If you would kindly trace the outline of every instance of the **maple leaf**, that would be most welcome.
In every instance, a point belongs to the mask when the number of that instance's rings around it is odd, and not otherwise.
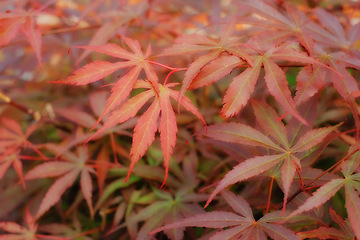
[[[206,200],[209,194],[189,193],[188,187],[182,187],[173,195],[168,192],[153,189],[155,195],[158,200],[129,217],[128,224],[131,228],[136,228],[130,231],[137,232],[136,237],[137,240],[148,239],[152,237],[147,234],[156,227],[169,222],[174,222],[182,218],[193,214],[204,213],[204,210],[196,203],[198,202]],[[179,229],[174,229],[170,231],[165,231],[166,234],[170,239],[177,240],[183,239],[184,235],[184,227]],[[134,230],[138,227],[134,226],[142,221],[146,221],[139,231]]]
[[[43,160],[48,159],[38,150],[39,149],[28,140],[29,136],[35,131],[38,126],[38,123],[28,127],[28,128],[24,133],[19,123],[12,119],[6,118],[2,118],[1,122],[3,125],[0,129],[0,141],[1,145],[0,150],[0,179],[2,179],[10,166],[12,164],[24,188],[26,188],[23,175],[23,166],[20,155],[21,150],[29,147],[39,154]]]
[[[148,234],[154,234],[158,232],[168,230],[168,229],[190,227],[197,227],[218,228],[216,229],[227,228],[216,232],[211,237],[211,239],[267,239],[266,235],[273,239],[282,239],[293,240],[300,239],[294,232],[283,226],[275,223],[284,218],[280,216],[282,211],[278,211],[266,214],[258,220],[255,220],[251,208],[247,201],[240,196],[228,191],[223,190],[221,193],[226,202],[237,213],[222,211],[216,211],[200,214],[194,216],[188,217],[176,222],[168,224],[162,227],[158,228]]]
[[[0,129],[0,136],[1,146],[0,151],[7,148],[25,148],[29,147],[31,148],[38,153],[39,153],[38,149],[30,142],[27,139],[36,129],[38,126],[38,124],[36,124],[29,126],[25,133],[18,122],[14,120],[9,118],[3,117],[1,120],[2,125],[3,125]]]
[[[239,6],[241,8],[247,8],[250,14],[256,13],[260,18],[256,16],[244,17],[242,21],[260,28],[262,28],[261,35],[268,39],[274,40],[289,39],[296,37],[301,45],[312,55],[314,48],[314,40],[308,25],[313,22],[302,12],[293,6],[283,1],[283,7],[285,11],[270,5],[270,2],[262,1],[257,1],[243,0]]]
[[[178,172],[178,175],[182,181],[181,182],[175,191],[167,190],[169,191],[162,191],[153,189],[153,193],[155,198],[153,203],[145,207],[135,214],[132,214],[128,219],[128,228],[130,233],[135,236],[137,240],[147,239],[151,239],[151,236],[147,234],[156,227],[158,227],[167,223],[178,221],[182,218],[190,216],[194,214],[201,214],[205,212],[199,205],[198,202],[202,202],[208,198],[208,194],[196,193],[193,191],[198,187],[199,182],[196,178],[196,172],[197,164],[193,162],[189,154],[190,158],[184,159],[183,164],[184,166],[183,171]],[[184,234],[185,228],[178,228],[176,229],[166,230],[165,233],[171,240],[179,240],[184,238]],[[141,221],[145,222],[139,231],[137,231],[137,226]]]
[[[211,138],[231,143],[238,143],[253,146],[263,147],[272,150],[269,155],[252,157],[237,165],[229,172],[225,176],[218,184],[208,200],[205,206],[206,207],[218,193],[231,184],[242,181],[257,175],[266,171],[278,164],[281,166],[281,173],[284,192],[284,202],[283,207],[285,208],[291,184],[295,175],[296,169],[301,170],[301,166],[299,154],[306,152],[318,144],[332,131],[339,126],[326,127],[310,130],[302,135],[297,141],[293,141],[294,137],[289,141],[287,135],[287,130],[283,123],[277,119],[279,119],[275,111],[268,104],[252,101],[255,115],[258,122],[261,127],[272,139],[263,134],[259,131],[243,124],[237,123],[219,123],[208,127],[207,131],[204,135]],[[303,125],[301,122],[299,126]]]
[[[228,117],[232,116],[240,111],[242,107],[246,104],[250,97],[250,93],[253,91],[259,75],[261,66],[264,66],[265,72],[265,82],[270,94],[274,96],[277,101],[283,106],[286,111],[304,123],[307,123],[300,115],[296,109],[294,100],[292,99],[284,71],[279,66],[275,61],[278,60],[282,60],[305,63],[316,65],[321,65],[321,63],[314,59],[298,51],[292,46],[290,42],[285,42],[280,45],[274,45],[274,43],[270,43],[264,44],[264,40],[261,36],[260,38],[254,38],[249,44],[254,52],[251,56],[253,62],[253,66],[247,69],[239,75],[234,78],[227,91],[223,101],[224,103],[221,113],[224,117]]]
[[[245,62],[239,58],[246,60],[252,66],[252,61],[247,53],[242,49],[242,45],[239,37],[233,36],[232,35],[234,31],[236,22],[236,18],[234,16],[226,25],[223,29],[219,40],[210,39],[209,37],[198,34],[185,35],[178,38],[173,46],[166,48],[160,56],[167,56],[199,53],[204,52],[210,52],[201,56],[191,63],[186,72],[183,80],[178,102],[180,101],[187,89],[205,85],[215,81],[227,74],[235,67],[240,65]],[[201,84],[197,84],[195,78],[204,66],[214,60],[214,61],[207,73],[204,74],[206,78]],[[217,58],[223,53],[228,53],[232,56]]]
[[[142,52],[138,41],[123,37],[124,41],[133,52],[133,53],[126,50],[115,44],[108,44],[101,46],[81,46],[77,47],[101,53],[128,61],[121,61],[113,63],[102,61],[97,61],[90,63],[75,71],[72,76],[62,80],[50,82],[57,83],[66,84],[85,85],[99,80],[120,69],[133,67],[129,71],[116,82],[111,91],[111,94],[107,101],[107,103],[102,113],[99,117],[93,128],[109,113],[122,103],[129,95],[135,84],[142,69],[144,70],[148,79],[152,84],[156,92],[159,93],[158,84],[158,78],[153,68],[147,60],[151,53],[151,45],[149,45],[145,53]]]
[[[25,35],[31,46],[35,52],[38,62],[41,67],[41,48],[42,40],[41,33],[36,23],[36,17],[39,13],[39,10],[32,10],[26,11],[23,9],[15,9],[12,11],[8,11],[4,13],[0,13],[0,46],[4,46],[8,44],[15,37],[19,31],[22,31],[24,35]]]
[[[301,232],[297,233],[302,239],[316,237],[320,239],[333,239],[346,240],[350,240],[354,239],[355,236],[351,228],[350,224],[337,214],[334,210],[330,208],[330,216],[334,222],[336,222],[340,228],[340,230],[336,228],[330,227],[321,227],[317,229],[309,231]]]
[[[36,236],[36,234],[38,227],[28,209],[26,209],[26,212],[25,219],[27,227],[24,227],[14,222],[0,222],[0,228],[10,233],[11,234],[2,234],[0,235],[0,239],[15,240],[20,240],[18,239],[27,240],[36,240],[40,239]]]
[[[355,54],[360,51],[356,46],[356,42],[358,41],[359,35],[360,24],[355,24],[351,26],[347,26],[345,30],[338,18],[321,8],[316,8],[314,12],[317,18],[322,26],[317,25],[313,22],[309,23],[307,27],[309,28],[315,40],[323,46],[330,47],[334,49],[338,49],[345,50],[344,53],[350,56]],[[343,61],[347,61],[347,59],[342,59]]]
[[[197,165],[189,155],[188,158],[186,157],[182,163],[184,167],[182,170],[174,171],[181,181],[176,180],[176,184],[171,184],[168,190],[160,190],[153,188],[149,193],[146,189],[142,189],[135,191],[130,191],[125,187],[129,185],[129,181],[136,182],[142,179],[159,179],[154,177],[159,174],[157,170],[154,166],[143,165],[139,165],[134,168],[134,173],[126,184],[121,177],[109,185],[97,203],[97,207],[104,204],[104,200],[108,199],[108,202],[112,202],[111,194],[119,189],[123,189],[123,196],[129,195],[126,201],[121,201],[116,210],[116,217],[114,218],[113,227],[108,233],[109,234],[122,228],[127,226],[127,231],[132,239],[136,239],[140,240],[151,239],[147,234],[156,227],[169,223],[194,214],[206,212],[197,204],[208,198],[208,194],[196,193],[195,190],[199,185],[200,181],[196,180],[196,171]],[[185,229],[174,229],[165,232],[170,239],[179,240],[184,238],[184,233]],[[123,218],[124,220],[123,224],[118,225]],[[139,209],[134,212],[130,209]],[[173,177],[169,176],[168,182]],[[146,204],[145,208],[140,206]],[[111,206],[105,206],[110,209]]]
[[[58,177],[58,178],[49,189],[42,200],[35,217],[37,219],[43,215],[51,207],[58,202],[61,196],[69,187],[73,185],[78,176],[80,175],[80,182],[81,190],[88,206],[92,217],[94,214],[92,204],[92,183],[90,173],[95,174],[95,170],[90,166],[86,166],[86,162],[88,159],[87,147],[78,147],[77,150],[78,156],[71,152],[61,153],[63,161],[55,160],[44,163],[39,165],[27,172],[25,176],[25,180],[29,180],[50,177]],[[52,146],[49,144],[46,145],[48,149],[56,154],[57,154],[63,149],[60,147]]]
[[[161,146],[164,155],[165,175],[163,185],[167,178],[170,159],[176,140],[177,127],[175,113],[171,105],[170,98],[178,101],[179,92],[169,88],[178,85],[175,83],[171,83],[164,85],[158,84],[159,96],[149,81],[138,80],[134,87],[135,88],[143,88],[148,89],[137,95],[120,105],[119,109],[113,111],[105,123],[91,138],[95,137],[119,123],[122,123],[134,117],[141,108],[152,98],[154,98],[154,100],[138,121],[134,129],[132,149],[130,150],[131,162],[129,169],[128,178],[137,161],[142,157],[155,138],[155,134],[158,128],[158,119],[160,115],[160,126],[159,126]],[[194,114],[206,124],[204,119],[195,107],[185,95],[179,105],[183,106],[186,109]]]
[[[109,39],[115,36],[119,31],[123,27],[129,24],[133,20],[141,16],[147,11],[149,7],[149,3],[146,1],[142,1],[132,6],[123,5],[125,6],[120,10],[116,10],[116,18],[109,20],[101,25],[99,29],[94,33],[91,39],[87,45],[92,46],[100,46],[107,43]],[[89,4],[86,4],[86,9],[81,12],[81,16],[79,20],[89,12],[94,10],[104,5],[102,1],[93,1]],[[91,53],[91,49],[87,49],[80,55],[75,64],[76,66],[83,60]],[[106,4],[107,10],[101,12],[105,15],[108,13],[114,14],[114,7],[117,8],[116,4],[112,3]]]
[[[356,108],[355,96],[359,93],[359,88],[356,78],[349,73],[348,68],[353,68],[360,69],[359,60],[349,54],[330,51],[316,44],[314,51],[314,55],[322,65],[315,65],[312,70],[308,67],[304,67],[299,73],[297,77],[298,85],[297,83],[295,99],[297,105],[304,101],[305,101],[319,91],[330,81],[338,92],[349,105],[354,117],[357,130],[359,133],[360,125],[360,120],[357,107]],[[323,68],[329,64],[330,68]]]
[[[351,146],[348,152],[349,160],[343,162],[341,172],[344,178],[339,178],[333,179],[327,183],[323,185],[310,197],[300,206],[294,211],[285,218],[284,221],[291,217],[299,214],[303,212],[308,211],[321,205],[328,201],[331,197],[335,195],[341,188],[345,188],[345,205],[352,229],[356,237],[356,238],[360,238],[360,225],[359,221],[360,207],[360,199],[358,191],[359,189],[360,173],[353,173],[360,164],[359,159],[360,152],[359,154],[358,149],[359,147],[357,143],[356,145]]]

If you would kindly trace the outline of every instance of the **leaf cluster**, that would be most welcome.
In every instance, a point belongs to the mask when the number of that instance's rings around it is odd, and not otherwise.
[[[0,239],[14,240],[87,239],[173,239],[360,239],[360,162],[359,158],[360,108],[358,103],[360,72],[360,5],[355,1],[297,1],[263,0],[198,1],[184,0],[159,1],[141,0],[115,1],[111,0],[71,1],[20,0],[0,2],[0,79]]]

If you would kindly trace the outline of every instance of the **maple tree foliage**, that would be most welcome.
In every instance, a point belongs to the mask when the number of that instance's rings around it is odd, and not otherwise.
[[[360,109],[359,105],[360,55],[360,6],[357,1],[267,0],[192,1],[188,0],[105,0],[83,1],[10,0],[0,2],[0,220],[0,239],[12,240],[85,239],[173,239],[360,239],[360,163],[359,159]]]

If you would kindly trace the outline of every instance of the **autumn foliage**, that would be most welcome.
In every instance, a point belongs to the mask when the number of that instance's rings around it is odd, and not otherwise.
[[[0,2],[0,73],[0,240],[145,239],[260,239],[319,239],[360,240],[360,119],[359,115],[360,47],[360,4],[355,1],[277,0],[194,1],[190,0],[105,0],[83,1],[12,0]]]

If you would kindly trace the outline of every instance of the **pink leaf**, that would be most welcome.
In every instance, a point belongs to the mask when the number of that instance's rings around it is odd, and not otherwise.
[[[360,213],[360,202],[359,193],[355,191],[353,187],[352,188],[351,183],[346,182],[345,187],[345,206],[347,210],[348,217],[350,221],[351,226],[354,232],[357,239],[360,239],[360,223],[359,219]]]
[[[236,195],[230,191],[224,190],[222,191],[221,192],[221,196],[222,195],[227,203],[228,204],[230,205],[232,209],[246,218],[251,219],[249,220],[254,220],[253,213],[251,208],[248,202],[239,195]]]
[[[178,102],[181,102],[182,97],[185,95],[186,90],[188,90],[188,89],[196,76],[204,65],[216,58],[219,54],[219,52],[213,52],[209,53],[200,57],[191,64],[185,74],[182,87],[181,86]]]
[[[339,126],[341,125],[341,123],[339,124],[331,127],[314,129],[305,133],[297,142],[291,149],[292,152],[302,152],[304,151],[309,150],[314,146],[322,142],[325,137],[331,132]]]
[[[226,212],[214,211],[215,212],[210,212],[189,217],[173,223],[165,225],[165,226],[158,228],[148,234],[154,234],[163,230],[167,229],[183,227],[190,227],[195,226],[200,227],[217,228],[221,228],[239,225],[248,222],[245,218],[230,212]]]
[[[0,20],[0,46],[3,46],[8,44],[17,34],[22,24],[23,19],[21,18],[5,18]]]
[[[208,127],[205,136],[215,139],[227,142],[237,143],[255,146],[259,146],[274,149],[279,151],[283,150],[266,136],[260,132],[246,125],[232,122],[233,123],[219,123]]]
[[[158,118],[160,113],[160,107],[159,100],[155,98],[155,100],[148,109],[139,119],[137,124],[134,129],[133,142],[132,147],[130,151],[131,158],[131,162],[126,180],[128,180],[130,174],[136,163],[145,153],[147,149],[154,140],[157,129]]]
[[[265,80],[267,87],[271,93],[279,103],[283,106],[286,111],[298,119],[305,124],[307,124],[306,122],[297,111],[287,84],[285,73],[283,71],[278,65],[267,59],[263,61],[266,74],[265,75]]]
[[[81,188],[81,190],[85,199],[90,210],[91,217],[92,219],[94,215],[94,211],[92,205],[92,183],[88,167],[85,167],[81,172],[80,182]]]
[[[199,112],[197,108],[192,104],[190,99],[186,96],[184,96],[181,101],[180,105],[184,107],[185,109],[189,111],[195,115],[206,125],[205,119],[203,117]],[[172,98],[176,101],[179,99],[179,92],[171,89],[169,89],[169,93]]]
[[[221,231],[216,233],[209,238],[209,240],[222,240],[227,239],[225,240],[232,239],[239,239],[239,237],[243,235],[245,229],[252,225],[250,221],[249,224],[242,224],[241,226],[237,226]]]
[[[344,184],[344,179],[334,179],[323,185],[309,198],[296,210],[286,217],[284,221],[303,212],[308,211],[319,206],[329,200]]]
[[[118,110],[113,111],[107,120],[104,124],[97,132],[93,134],[89,140],[95,138],[103,133],[107,130],[115,126],[116,124],[125,122],[126,121],[135,116],[136,114],[145,103],[152,97],[154,97],[154,91],[150,90],[143,92],[130,99],[122,104]]]
[[[258,175],[263,172],[269,169],[282,160],[287,154],[276,154],[278,155],[263,156],[259,156],[251,158],[237,165],[229,172],[225,176],[219,183],[216,188],[212,193],[206,203],[204,207],[205,209],[217,194],[228,186],[237,182],[243,181],[251,177]]]
[[[134,86],[137,79],[141,70],[141,66],[138,65],[132,69],[124,76],[119,79],[115,84],[111,90],[111,94],[109,98],[107,99],[107,103],[102,113],[93,127],[95,127],[105,116],[107,114],[124,101],[129,95]]]
[[[51,81],[49,82],[65,84],[84,85],[100,80],[121,68],[128,67],[133,65],[133,63],[125,62],[120,62],[114,63],[99,61],[95,61],[95,62],[88,64],[77,70],[72,75],[65,79],[57,81]]]
[[[40,67],[41,65],[41,50],[42,38],[40,30],[37,27],[35,21],[32,17],[28,17],[22,27],[22,30],[30,43],[35,52],[39,65]]]
[[[289,143],[287,137],[287,131],[284,125],[277,114],[274,109],[264,102],[261,103],[256,101],[252,101],[252,103],[257,122],[258,122],[265,132],[271,136],[282,145],[285,149],[289,149]]]
[[[61,196],[65,191],[68,188],[73,184],[79,174],[79,170],[72,170],[72,171],[68,173],[60,178],[58,178],[55,182],[49,189],[42,200],[42,201],[36,214],[36,219],[40,218],[48,209],[58,202]]]
[[[167,178],[169,166],[170,158],[174,147],[176,142],[177,125],[174,111],[171,105],[170,98],[169,89],[162,87],[160,89],[160,99],[159,97],[161,112],[160,125],[159,129],[160,133],[161,148],[163,152],[164,157],[165,173],[165,177],[162,186],[165,184]]]
[[[235,67],[242,64],[244,62],[237,57],[233,56],[223,56],[218,58],[213,61],[208,65],[204,67],[202,71],[198,74],[189,87],[189,89],[195,89],[199,88],[203,86],[206,86],[220,79],[224,76],[229,74],[233,69]]]
[[[22,233],[26,232],[26,229],[23,227],[14,222],[0,222],[0,228],[8,232],[13,233]]]
[[[220,113],[225,117],[229,117],[234,115],[239,112],[244,105],[248,102],[249,98],[255,87],[255,85],[259,76],[260,71],[262,62],[259,57],[254,63],[252,67],[247,69],[241,74],[234,78],[227,90],[223,100],[224,105]]]
[[[317,66],[313,68],[309,66],[305,66],[299,73],[297,76],[296,81],[297,82],[295,99],[296,105],[298,105],[303,102],[307,100],[320,90],[325,84],[325,70],[323,67]]]
[[[261,223],[261,227],[272,239],[281,240],[300,240],[300,237],[298,236],[292,231],[291,230],[286,228],[281,225],[277,224]]]
[[[38,165],[26,173],[25,178],[27,180],[42,178],[51,177],[56,177],[64,174],[68,172],[74,168],[74,164],[69,162],[61,161],[53,161],[49,162],[46,162],[42,164]]]
[[[284,212],[285,210],[288,197],[291,185],[292,182],[295,175],[296,169],[294,163],[291,158],[290,156],[286,158],[282,166],[281,171],[281,175],[284,191],[283,189],[284,194],[283,209]]]
[[[55,109],[55,113],[79,125],[87,128],[91,128],[95,123],[96,122],[95,118],[91,115],[83,111],[81,111],[75,108],[57,108],[59,109]]]

